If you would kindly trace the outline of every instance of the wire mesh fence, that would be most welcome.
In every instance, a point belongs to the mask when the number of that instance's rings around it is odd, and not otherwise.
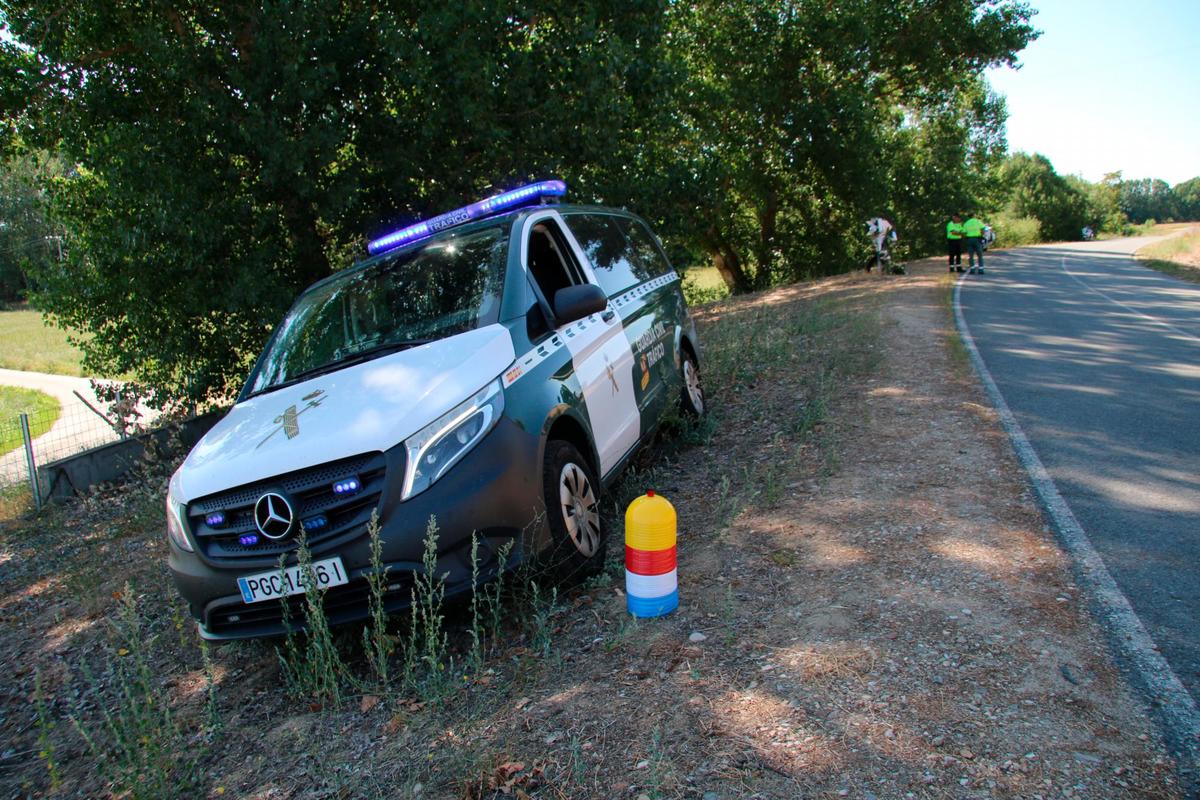
[[[77,395],[59,398],[60,408],[57,413],[52,409],[29,413],[27,417],[29,429],[32,435],[31,448],[35,468],[81,452],[123,438],[117,426],[103,415],[110,412],[97,403],[87,401]],[[15,442],[15,447],[0,454],[0,489],[20,485],[31,486],[29,455],[26,450],[21,417],[16,415],[9,419],[0,419],[0,440],[6,449]]]

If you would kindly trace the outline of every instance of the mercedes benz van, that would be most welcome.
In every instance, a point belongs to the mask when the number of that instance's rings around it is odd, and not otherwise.
[[[296,556],[302,538],[307,543],[331,625],[363,618],[368,614],[369,520],[378,514],[389,612],[407,606],[430,520],[436,520],[438,575],[445,574],[447,595],[471,589],[473,533],[482,579],[519,560],[543,553],[581,572],[601,567],[606,547],[598,499],[672,409],[699,416],[706,408],[698,372],[700,349],[677,276],[646,222],[621,209],[548,203],[567,191],[560,181],[548,181],[505,193],[401,230],[370,243],[371,257],[306,289],[278,325],[231,410],[195,447],[172,478],[166,502],[170,569],[205,638],[226,640],[284,633],[283,603],[299,604],[303,588]],[[510,564],[500,565],[499,553],[510,552]]]

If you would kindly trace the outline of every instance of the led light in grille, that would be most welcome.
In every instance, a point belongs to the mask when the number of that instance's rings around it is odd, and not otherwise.
[[[320,530],[328,525],[328,520],[326,516],[322,515],[318,515],[303,520],[302,524],[306,532]]]
[[[352,477],[343,479],[333,484],[332,489],[335,495],[344,496],[351,495],[360,491],[362,487],[360,480],[356,477]]]
[[[246,534],[239,537],[239,544],[246,547],[250,547],[258,544],[260,540],[258,533],[249,533],[251,534]]]
[[[226,522],[226,517],[224,513],[220,511],[207,514],[205,520],[207,525],[214,528],[223,526]]]

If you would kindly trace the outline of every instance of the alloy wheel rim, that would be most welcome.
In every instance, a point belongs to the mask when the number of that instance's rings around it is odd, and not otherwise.
[[[698,372],[690,359],[684,359],[684,364],[683,369],[686,389],[693,406],[698,412],[704,412],[704,399],[699,377]]]
[[[578,464],[568,463],[561,470],[559,482],[560,508],[567,533],[579,552],[586,557],[594,555],[598,550],[600,538],[600,517],[595,493],[586,474]]]

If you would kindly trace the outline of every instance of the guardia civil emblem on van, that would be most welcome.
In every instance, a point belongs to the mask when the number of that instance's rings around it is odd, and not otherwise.
[[[301,401],[306,402],[306,406],[298,411],[295,405],[291,405],[281,414],[274,418],[274,423],[278,426],[257,445],[256,449],[263,445],[282,430],[290,441],[301,434],[298,421],[299,416],[308,411],[321,405],[324,400],[324,390],[318,389],[303,397]]]

